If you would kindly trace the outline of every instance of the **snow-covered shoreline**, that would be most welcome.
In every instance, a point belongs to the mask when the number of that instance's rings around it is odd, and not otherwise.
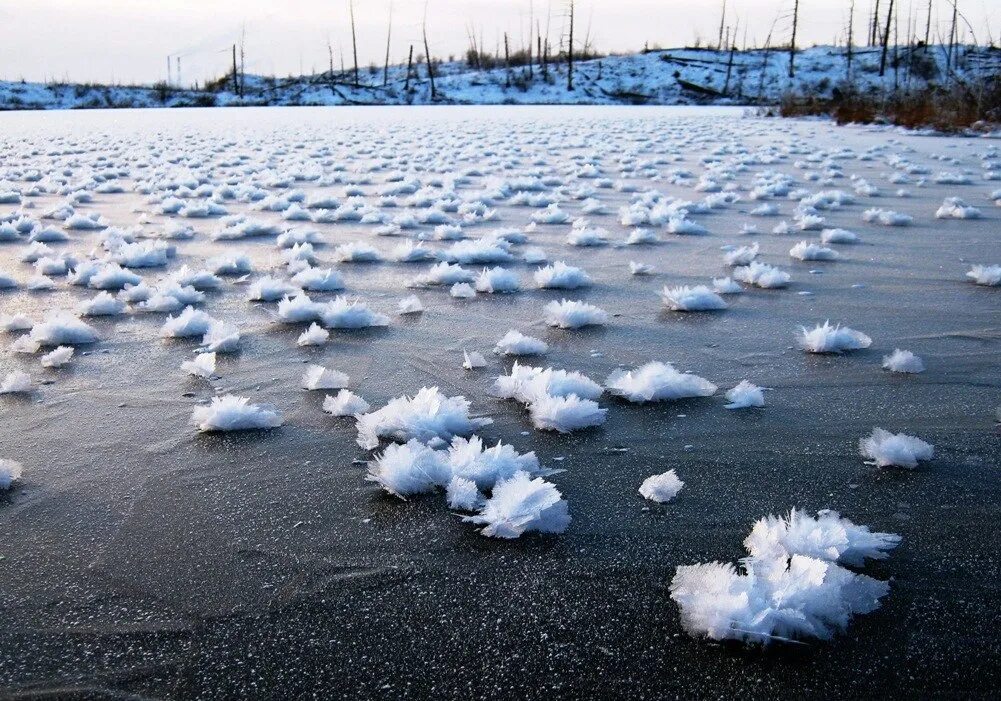
[[[649,105],[737,105],[774,104],[786,93],[828,97],[846,84],[848,55],[845,47],[817,46],[797,51],[795,78],[788,78],[789,51],[757,49],[733,52],[688,48],[658,50],[574,62],[574,91],[566,88],[566,64],[550,64],[544,72],[540,66],[476,70],[457,60],[434,65],[436,94],[432,95],[426,64],[415,65],[407,78],[407,66],[390,66],[384,83],[382,68],[363,70],[358,86],[353,85],[351,72],[282,78],[244,75],[239,95],[231,83],[213,90],[184,88],[164,85],[128,86],[0,81],[0,110],[34,110],[225,106],[493,104],[580,105],[644,104]],[[883,77],[879,77],[879,49],[859,46],[852,50],[851,83],[862,92],[921,87],[946,75],[946,46],[892,49],[899,61],[891,61]],[[975,75],[1001,67],[1001,50],[983,47],[960,47],[959,68],[954,71],[960,75]]]

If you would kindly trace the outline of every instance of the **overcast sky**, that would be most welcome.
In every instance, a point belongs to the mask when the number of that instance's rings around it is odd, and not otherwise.
[[[230,60],[229,48],[244,30],[247,71],[281,75],[327,69],[329,39],[338,67],[342,51],[347,65],[352,64],[348,0],[0,0],[0,79],[150,82],[167,77],[167,55],[181,55],[181,81],[188,83],[222,74]],[[641,49],[645,43],[678,46],[717,38],[722,0],[577,0],[577,46],[590,28],[590,44],[603,52]],[[493,51],[507,30],[515,47],[527,40],[530,15],[548,29],[554,44],[565,30],[567,0],[428,0],[428,30],[432,53],[441,57],[463,54],[468,44],[467,26],[474,26],[486,49]],[[739,24],[738,41],[762,44],[775,22],[774,42],[788,40],[793,0],[728,0],[728,25]],[[801,0],[800,43],[828,43],[844,34],[850,0]],[[360,64],[383,62],[390,0],[355,0]],[[410,43],[419,44],[424,0],[394,0],[391,59],[404,62]],[[959,0],[961,9],[984,42],[989,31],[1001,31],[1001,0]],[[899,35],[904,36],[910,16],[923,36],[928,0],[899,0]],[[943,34],[948,34],[949,0],[932,0]],[[866,24],[873,0],[856,0],[856,26]]]

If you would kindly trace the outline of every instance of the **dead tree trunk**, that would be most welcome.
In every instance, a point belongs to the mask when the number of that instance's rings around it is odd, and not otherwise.
[[[527,56],[528,66],[528,75],[530,79],[534,77],[533,58],[533,40],[532,36],[534,20],[534,3],[530,2],[528,26]]]
[[[762,63],[759,73],[758,102],[762,102],[763,96],[764,84],[766,72],[768,67],[770,51],[770,46],[772,35],[772,31],[770,31],[766,38],[762,59]]]
[[[537,33],[536,40],[537,38],[537,58],[540,62],[540,68],[544,78],[548,77],[547,68],[545,58],[543,55],[542,42],[541,34]]]
[[[853,56],[853,49],[854,33],[853,35],[854,22],[855,0],[851,0],[848,28],[847,42],[846,49],[847,53],[846,60],[846,82],[850,84],[851,80],[851,72]]]
[[[723,94],[728,94],[734,60],[734,55],[736,48],[736,40],[737,28],[735,27],[734,32],[734,36],[731,42],[729,35],[729,31],[727,37],[730,42],[730,48]]]
[[[795,0],[794,5],[792,32],[790,47],[790,55],[789,70],[788,74],[789,78],[793,78],[795,74],[795,65],[796,39],[798,24],[798,10],[799,0]]]
[[[726,12],[726,0],[724,0],[722,6],[720,23],[719,28],[719,32],[717,46],[717,51],[722,50],[723,46],[724,32],[724,27]]]
[[[409,91],[409,87],[411,75],[413,58],[413,46],[411,43],[409,50],[409,54],[408,58],[406,75],[405,82],[405,92]]]
[[[353,0],[349,0],[349,8],[351,25],[351,29],[353,52],[353,60],[354,66],[353,70],[354,82],[354,87],[358,88],[360,85],[356,37],[355,20],[353,9]]]
[[[890,0],[890,3],[884,32],[882,38],[882,49],[881,54],[879,76],[883,77],[885,73],[892,17],[893,17],[893,9],[894,1]]]
[[[239,95],[239,84],[237,62],[237,57],[236,53],[237,49],[235,43],[232,47],[232,66],[233,80],[234,94]]]
[[[879,46],[879,14],[880,0],[876,0],[871,20],[870,31],[870,37],[869,46]]]
[[[422,27],[422,32],[425,51],[425,57],[430,85],[431,96],[432,102],[436,97],[436,89],[434,79],[433,60],[430,52],[426,29],[426,14]]]
[[[509,42],[506,30],[504,33],[504,52],[505,58],[506,80],[506,87],[511,87],[511,74],[509,50]]]
[[[390,53],[391,41],[392,23],[393,5],[390,1],[389,12],[389,16],[387,34],[386,50],[385,54],[384,71],[384,78],[383,85],[385,88],[388,84],[388,72]]]
[[[926,28],[924,43],[926,48],[926,52],[930,41],[930,31],[932,16],[932,0],[928,0]]]
[[[953,11],[949,39],[949,43],[947,57],[947,71],[951,70],[954,66],[954,55],[956,40],[958,5],[957,0],[953,0]]]
[[[574,91],[574,0],[570,0],[570,42],[567,46],[567,91]]]

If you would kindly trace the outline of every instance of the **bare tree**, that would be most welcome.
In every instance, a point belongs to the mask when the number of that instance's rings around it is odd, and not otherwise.
[[[736,37],[739,27],[739,23],[734,28],[732,40],[730,37],[729,31],[729,27],[727,31],[727,38],[729,45],[729,54],[726,75],[723,92],[724,94],[728,94],[731,77],[734,61],[734,56],[736,49]]]
[[[528,75],[530,78],[534,76],[533,61],[533,35],[534,13],[534,3],[530,0],[529,5],[528,36],[527,49]]]
[[[411,44],[409,48],[409,53],[408,58],[406,75],[405,82],[405,92],[409,92],[409,88],[411,75],[413,59],[413,44]]]
[[[568,92],[573,90],[573,44],[574,22],[574,0],[569,0],[569,26],[568,49],[567,53],[568,59],[568,67],[567,88]]]
[[[240,72],[239,89],[240,96],[243,97],[245,90],[245,49],[246,29],[245,24],[241,29],[239,44]]]
[[[846,49],[847,54],[846,61],[846,82],[851,83],[851,72],[853,56],[854,28],[855,0],[851,0],[849,11],[848,29]]]
[[[795,0],[794,5],[792,31],[790,46],[789,78],[793,78],[795,74],[795,64],[794,66],[796,47],[796,39],[798,24],[798,12],[799,0]]]
[[[590,51],[591,31],[593,16],[593,5],[589,8],[588,21],[586,26],[582,54],[584,59],[587,60]]]
[[[505,83],[506,87],[510,87],[511,83],[510,58],[509,53],[509,47],[508,34],[505,30],[504,35],[504,46],[505,66],[506,76]]]
[[[726,0],[723,0],[720,19],[719,32],[717,46],[717,51],[722,50],[723,46],[724,34],[724,25],[726,14]]]
[[[393,2],[390,0],[386,47],[384,67],[384,80],[383,85],[384,87],[388,85],[388,70],[389,64],[392,29],[393,7]]]
[[[924,41],[926,48],[929,44],[930,40],[930,35],[932,15],[932,0],[928,0],[927,13],[927,17],[925,35]]]
[[[776,16],[769,30],[765,43],[763,54],[761,67],[759,71],[758,102],[762,100],[766,72],[768,67],[771,48],[771,42],[779,17]]]
[[[947,70],[954,67],[954,61],[953,63],[956,39],[957,25],[958,3],[954,0],[952,1],[953,10],[949,38],[949,42],[946,66]]]
[[[875,46],[879,44],[879,14],[880,0],[876,0],[871,20],[870,31],[870,46]]]
[[[428,3],[426,0],[422,24],[422,33],[425,50],[425,58],[426,60],[432,100],[436,99],[436,91],[434,79],[433,60],[430,53],[427,32],[427,11]]]
[[[232,70],[233,78],[234,94],[240,95],[237,63],[237,46],[235,43],[232,47]]]
[[[885,30],[882,36],[882,49],[881,54],[879,76],[883,77],[885,73],[891,24],[893,14],[894,0],[890,0],[889,8],[886,21]]]
[[[349,0],[349,10],[350,16],[354,66],[353,73],[353,79],[354,87],[358,88],[360,85],[357,50],[356,33],[355,20],[353,8],[353,0]]]

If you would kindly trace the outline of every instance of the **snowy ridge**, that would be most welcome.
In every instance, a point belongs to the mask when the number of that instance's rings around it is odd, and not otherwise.
[[[165,86],[122,86],[0,81],[0,110],[37,109],[126,108],[268,105],[545,104],[773,104],[786,92],[826,97],[846,79],[847,52],[844,47],[816,46],[797,51],[795,78],[788,78],[789,55],[786,51],[757,49],[733,52],[693,48],[675,48],[574,62],[574,91],[567,91],[565,64],[550,65],[544,75],[540,67],[505,67],[477,71],[460,60],[435,64],[436,95],[432,97],[425,64],[415,66],[408,82],[406,66],[389,66],[388,83],[384,88],[381,69],[377,75],[363,74],[357,88],[348,74],[329,73],[287,78],[244,75],[241,96],[236,93],[231,79],[220,81],[214,91]],[[852,78],[859,90],[890,89],[904,82],[902,69],[895,78],[893,69],[878,77],[879,49],[854,47]],[[997,69],[1001,59],[988,48],[969,46],[958,49],[969,72]],[[934,77],[945,73],[946,47],[933,45],[926,51],[917,48],[914,53],[929,67],[921,72]],[[915,75],[908,77],[909,87],[919,87],[925,81]],[[910,49],[901,46],[894,51],[906,56]]]

